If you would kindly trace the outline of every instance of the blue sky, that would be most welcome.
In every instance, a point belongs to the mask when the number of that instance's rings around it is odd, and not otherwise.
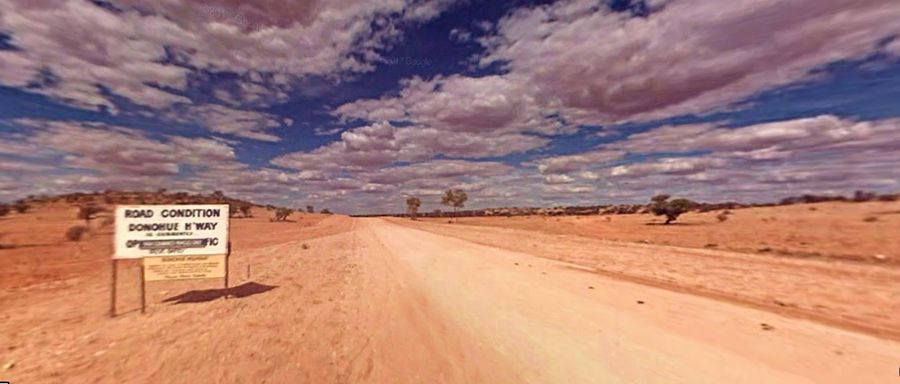
[[[350,1],[275,1],[259,5],[228,0],[171,2],[54,0],[40,7],[23,0],[0,0],[0,129],[0,201],[29,195],[114,189],[219,191],[260,202],[299,207],[311,205],[349,213],[401,211],[407,194],[421,197],[426,210],[437,208],[441,191],[457,187],[468,190],[472,207],[643,202],[660,191],[701,200],[769,201],[800,193],[848,193],[860,189],[889,192],[900,190],[900,38],[900,8],[890,1],[800,0],[788,3],[761,0],[519,1],[396,0],[377,3]]]

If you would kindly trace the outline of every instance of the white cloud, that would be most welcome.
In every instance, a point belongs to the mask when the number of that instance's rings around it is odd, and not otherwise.
[[[591,124],[653,119],[691,113],[702,113],[729,105],[761,91],[807,79],[813,69],[835,61],[861,57],[874,51],[880,40],[900,34],[900,9],[894,0],[853,1],[849,0],[737,0],[724,2],[717,0],[680,1],[668,2],[647,18],[634,18],[597,7],[594,0],[558,1],[550,5],[521,9],[500,21],[498,35],[484,41],[489,51],[481,63],[504,62],[510,70],[509,78],[534,87],[534,98],[562,111],[564,116],[576,122]]]
[[[370,211],[402,206],[402,193],[427,196],[431,205],[444,188],[462,187],[471,192],[474,206],[522,204],[596,202],[603,199],[643,200],[663,189],[697,198],[771,199],[772,195],[865,188],[898,189],[898,120],[862,122],[828,115],[733,128],[714,123],[661,127],[579,153],[530,160],[517,168],[492,159],[546,147],[554,136],[575,132],[577,125],[643,120],[726,108],[759,92],[810,79],[814,70],[830,62],[866,56],[885,38],[900,33],[900,9],[890,0],[818,0],[652,1],[653,15],[636,19],[598,7],[596,1],[564,0],[550,5],[518,9],[496,25],[481,22],[478,41],[488,48],[481,64],[504,63],[503,74],[474,77],[454,74],[404,80],[397,95],[354,101],[332,111],[342,123],[362,121],[363,126],[342,131],[338,140],[308,151],[283,154],[271,162],[284,169],[250,167],[235,158],[235,143],[218,139],[146,134],[138,130],[101,124],[21,120],[25,133],[0,133],[0,169],[23,175],[21,179],[0,176],[0,198],[25,191],[168,187],[196,190],[222,189],[243,196],[288,203],[306,196],[320,204]],[[18,49],[0,51],[0,83],[53,97],[80,108],[117,110],[116,95],[148,109],[141,112],[204,125],[215,134],[275,142],[274,129],[294,125],[292,120],[251,109],[283,102],[291,91],[317,93],[315,83],[301,90],[311,76],[337,82],[372,69],[383,60],[381,53],[398,40],[402,23],[432,19],[450,5],[448,1],[271,1],[239,4],[228,0],[143,2],[129,0],[115,3],[124,12],[114,13],[82,0],[45,0],[40,7],[26,0],[0,0],[0,27]],[[222,104],[195,104],[191,80],[213,72],[230,72],[237,80],[210,90]],[[896,38],[881,49],[890,56],[900,52]],[[450,37],[468,41],[467,31],[458,30]],[[335,134],[341,130],[320,127],[315,132]]]
[[[25,161],[7,160],[0,159],[0,171],[1,171],[10,175],[25,172],[36,172],[53,170],[55,167]]]
[[[641,153],[656,152],[685,152],[703,150],[719,152],[724,156],[761,160],[778,159],[800,154],[809,155],[825,151],[861,150],[867,149],[883,151],[900,146],[900,136],[898,132],[900,120],[894,119],[860,122],[828,115],[759,124],[736,128],[718,127],[712,124],[699,125],[667,126],[630,136],[625,140],[609,145],[610,149]]]
[[[233,72],[264,80],[260,73],[271,74],[272,84],[288,85],[291,79],[313,76],[339,77],[343,74],[369,71],[380,58],[379,52],[400,38],[400,24],[407,22],[421,22],[434,17],[451,4],[446,1],[389,0],[376,2],[347,0],[329,1],[305,0],[300,2],[279,0],[256,3],[238,3],[227,1],[196,2],[183,0],[161,1],[123,1],[114,3],[122,12],[114,12],[88,1],[74,0],[46,0],[39,7],[30,0],[0,0],[0,29],[11,36],[10,43],[18,49],[0,52],[0,83],[47,95],[80,108],[118,112],[115,103],[102,89],[145,107],[161,109],[177,104],[190,104],[191,100],[178,94],[187,88],[188,66],[216,72]],[[240,91],[234,97],[252,102],[270,98],[283,99],[282,88],[259,88],[259,80],[240,83]],[[40,87],[29,87],[36,79],[49,72],[55,81]]]
[[[343,121],[363,120],[372,124],[343,132],[340,140],[312,151],[285,155],[274,160],[273,164],[298,169],[360,170],[386,166],[399,162],[412,162],[432,159],[439,156],[473,159],[504,156],[524,152],[545,146],[551,139],[539,136],[570,132],[572,128],[564,124],[550,113],[539,109],[535,101],[524,88],[502,76],[487,76],[478,78],[454,75],[426,80],[416,77],[402,82],[402,89],[396,97],[358,100],[339,107],[332,113]]]
[[[445,131],[481,133],[481,134],[523,132],[529,133],[556,134],[573,131],[573,127],[564,124],[549,111],[540,107],[526,86],[505,76],[488,76],[475,78],[458,75],[438,76],[428,81],[417,77],[403,81],[400,96],[361,100],[342,105],[333,112],[343,119],[360,119],[368,121],[392,120],[409,122],[421,126]]]
[[[287,121],[279,121],[277,116],[270,114],[255,111],[235,109],[215,104],[206,104],[192,107],[186,115],[192,119],[201,123],[210,130],[217,133],[234,135],[240,137],[257,140],[275,142],[280,141],[279,137],[264,131],[268,129],[289,125]],[[179,119],[184,121],[183,117]]]
[[[900,38],[896,38],[888,44],[886,46],[884,50],[889,54],[893,56],[900,56]]]
[[[231,169],[241,166],[236,163],[233,148],[227,144],[217,140],[171,136],[165,139],[154,139],[138,130],[93,123],[23,119],[17,120],[18,124],[29,127],[32,131],[31,135],[24,139],[28,144],[41,148],[48,154],[56,154],[62,158],[61,167],[98,171],[111,176],[140,177],[175,176],[186,166],[205,168],[224,167]],[[19,155],[29,156],[28,152]]]
[[[471,41],[472,37],[472,33],[466,30],[458,28],[453,28],[450,32],[449,36],[451,40],[463,43]]]
[[[562,174],[552,174],[545,177],[545,183],[553,185],[560,184],[566,184],[574,182],[574,178],[570,176]]]
[[[849,193],[858,189],[890,191],[900,188],[900,151],[900,120],[857,121],[824,115],[815,117],[758,124],[735,128],[718,126],[714,124],[665,126],[636,134],[585,153],[543,159],[536,161],[543,173],[559,176],[578,171],[577,175],[581,180],[597,182],[603,185],[602,193],[609,197],[643,199],[656,192],[666,191],[689,195],[697,199],[716,200],[770,201],[780,197],[805,193]],[[591,162],[583,159],[602,154],[629,154],[608,162]]]
[[[402,184],[408,182],[427,179],[430,184],[435,180],[440,179],[446,183],[457,184],[463,179],[505,175],[513,171],[513,167],[496,162],[481,162],[457,160],[433,160],[409,165],[384,168],[362,174],[359,178],[382,184]],[[432,186],[437,189],[443,186]],[[445,185],[449,187],[454,185]]]
[[[315,190],[355,190],[364,183],[346,178],[331,178],[318,171],[289,172],[268,168],[255,169],[238,160],[235,154],[233,144],[217,139],[187,137],[172,135],[152,135],[130,128],[87,122],[21,119],[14,124],[29,129],[25,134],[2,133],[0,151],[14,159],[0,161],[0,168],[17,178],[0,177],[0,200],[28,194],[56,194],[79,191],[95,191],[107,189],[152,190],[162,187],[170,189],[209,193],[214,190],[222,190],[232,196],[247,198],[260,202],[275,201],[283,204],[295,201],[297,197]]]
[[[626,153],[618,150],[597,150],[595,151],[590,151],[578,154],[557,156],[540,159],[534,162],[537,166],[538,170],[543,174],[565,174],[585,167],[602,165],[619,159]]]
[[[524,151],[544,146],[549,140],[533,136],[510,133],[506,134],[484,135],[468,132],[454,132],[416,126],[396,127],[385,121],[346,131],[341,134],[341,139],[311,151],[286,154],[274,159],[271,163],[284,167],[303,170],[325,170],[332,171],[343,170],[356,171],[381,167],[397,162],[415,162],[430,159],[440,155],[463,158],[479,158],[501,156]]]
[[[542,188],[541,197],[548,200],[557,202],[563,199],[570,199],[573,195],[590,194],[596,191],[595,187],[587,185],[578,185],[566,183],[567,184],[557,184],[547,185]]]
[[[727,163],[724,160],[711,157],[688,157],[684,158],[664,158],[653,161],[624,165],[615,166],[609,169],[609,177],[638,177],[656,174],[687,175],[693,175],[709,168],[721,167]]]

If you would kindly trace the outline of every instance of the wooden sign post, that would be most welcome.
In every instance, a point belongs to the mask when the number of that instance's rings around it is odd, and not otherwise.
[[[111,264],[111,269],[110,302],[109,317],[115,317],[116,313],[116,299],[117,277],[117,259],[112,259]]]
[[[226,291],[228,287],[228,261],[230,252],[229,231],[229,205],[137,205],[133,206],[117,206],[115,216],[115,231],[110,293],[110,317],[116,316],[116,296],[118,272],[118,260],[123,259],[141,259],[141,312],[146,313],[146,285],[148,281],[224,278]]]
[[[228,260],[230,255],[231,244],[232,243],[228,242],[228,251],[225,256],[224,275],[224,298],[227,300],[229,296],[229,264]]]
[[[141,293],[140,291],[141,299],[141,313],[144,314],[146,309],[146,286],[145,271],[145,267],[143,264],[141,267]]]

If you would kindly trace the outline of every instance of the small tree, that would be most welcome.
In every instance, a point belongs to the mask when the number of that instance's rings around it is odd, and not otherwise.
[[[6,216],[11,210],[10,206],[6,204],[0,204],[0,217]]]
[[[232,218],[237,217],[240,211],[239,208],[239,204],[235,202],[230,202],[228,203],[229,209],[229,217]]]
[[[252,205],[247,203],[244,203],[239,206],[239,209],[243,217],[247,218],[248,217],[252,217]]]
[[[407,212],[412,220],[416,220],[419,207],[421,206],[421,201],[418,197],[411,196],[406,199]]]
[[[314,206],[310,205],[307,205],[306,208],[307,213],[311,213],[309,214],[315,213],[315,211]]]
[[[279,208],[276,210],[275,217],[275,221],[285,221],[293,212],[293,210],[288,208]]]
[[[329,209],[325,208],[323,208],[320,212],[320,213],[325,214],[332,214],[332,213]]]
[[[78,210],[77,217],[79,219],[84,220],[86,225],[89,226],[91,220],[95,218],[101,213],[105,212],[106,209],[93,203],[88,203],[80,206]]]
[[[32,207],[24,200],[17,200],[13,206],[17,213],[22,214],[26,213]]]
[[[660,194],[655,196],[651,197],[651,203],[663,203],[671,197],[670,195],[666,194]]]
[[[442,197],[441,204],[453,207],[454,211],[454,216],[457,216],[458,208],[462,208],[467,200],[467,196],[466,192],[461,189],[448,189]]]
[[[697,205],[697,203],[687,199],[682,198],[671,200],[669,200],[670,195],[661,194],[651,198],[650,210],[654,215],[661,216],[666,216],[666,220],[665,224],[667,225],[674,221],[682,214],[694,209]]]

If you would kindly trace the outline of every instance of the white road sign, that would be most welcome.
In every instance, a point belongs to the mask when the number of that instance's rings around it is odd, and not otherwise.
[[[116,207],[115,218],[115,246],[114,259],[130,259],[157,256],[217,255],[228,253],[229,205],[124,205]]]

